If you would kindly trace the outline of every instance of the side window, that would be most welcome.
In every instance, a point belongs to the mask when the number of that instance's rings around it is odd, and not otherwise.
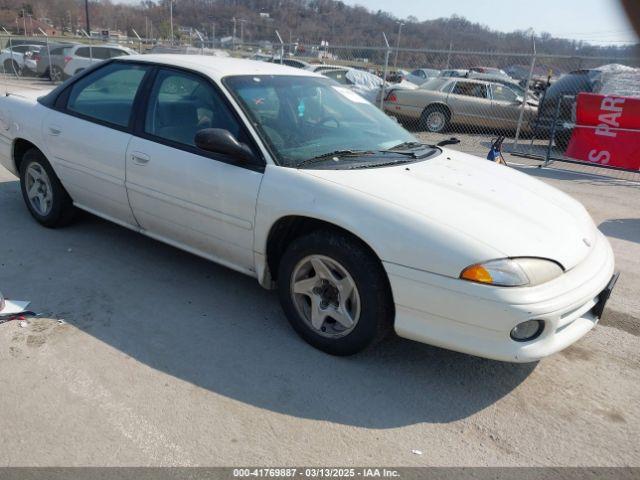
[[[90,58],[90,52],[88,47],[82,47],[77,49],[75,55],[79,57],[86,58]]]
[[[327,71],[322,74],[336,81],[341,84],[348,85],[352,83],[347,79],[346,75],[346,71],[340,70],[337,70],[333,71]]]
[[[498,84],[492,84],[492,91],[494,100],[500,101],[511,102],[515,102],[517,98],[517,94],[509,88],[505,86]]]
[[[223,100],[209,82],[198,76],[183,72],[164,69],[158,73],[150,95],[146,115],[145,132],[156,137],[189,146],[195,146],[194,139],[197,132],[207,128],[216,128],[228,130],[241,142],[246,141],[242,128]]]
[[[487,98],[487,92],[486,85],[477,83],[458,81],[452,91],[453,94],[481,98]]]
[[[90,118],[123,127],[128,126],[135,97],[141,83],[147,70],[145,66],[111,63],[81,79],[72,86],[67,104],[67,110],[77,113]]]
[[[110,58],[109,53],[110,49],[102,47],[94,47],[92,48],[93,58],[95,59],[104,60]]]
[[[129,55],[129,53],[123,50],[118,49],[114,48],[110,48],[109,51],[110,58],[114,58],[122,56]]]

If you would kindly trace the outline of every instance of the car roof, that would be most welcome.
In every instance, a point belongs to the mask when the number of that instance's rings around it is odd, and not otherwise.
[[[445,78],[449,81],[462,81],[472,83],[481,84],[486,85],[492,83],[496,83],[489,80],[484,80],[472,78],[462,77],[443,77]],[[437,77],[435,78],[439,78],[441,77]]]
[[[232,75],[294,75],[299,76],[322,77],[319,74],[306,70],[279,64],[254,60],[212,56],[168,54],[146,54],[144,55],[133,55],[126,57],[119,57],[117,61],[133,61],[180,67],[204,73],[216,80]]]

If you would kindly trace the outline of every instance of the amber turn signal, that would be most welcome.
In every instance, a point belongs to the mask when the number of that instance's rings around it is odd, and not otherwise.
[[[481,265],[472,265],[464,270],[461,274],[461,278],[466,280],[483,283],[487,283],[489,284],[493,283],[493,279],[489,272],[486,268]]]

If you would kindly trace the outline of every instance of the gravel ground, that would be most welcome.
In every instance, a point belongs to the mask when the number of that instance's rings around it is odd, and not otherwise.
[[[348,358],[329,357],[309,347],[293,333],[280,310],[275,293],[262,290],[254,280],[88,215],[63,230],[47,230],[34,223],[23,204],[16,179],[0,167],[0,288],[10,298],[31,300],[33,309],[43,315],[22,325],[15,321],[0,325],[0,466],[123,465],[345,465],[640,466],[640,298],[640,184],[555,169],[521,168],[582,200],[612,244],[622,274],[602,323],[575,345],[538,363],[522,365],[493,362],[392,337],[366,353]]]

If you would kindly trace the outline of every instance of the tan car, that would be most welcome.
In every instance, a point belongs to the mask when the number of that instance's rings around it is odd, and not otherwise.
[[[421,129],[436,133],[445,131],[453,124],[484,129],[516,130],[524,98],[507,86],[498,83],[464,78],[449,78],[437,77],[426,82],[418,90],[392,89],[388,94],[384,103],[384,111],[408,123],[418,124]],[[522,132],[530,132],[537,113],[538,103],[534,98],[529,98],[524,110]]]

